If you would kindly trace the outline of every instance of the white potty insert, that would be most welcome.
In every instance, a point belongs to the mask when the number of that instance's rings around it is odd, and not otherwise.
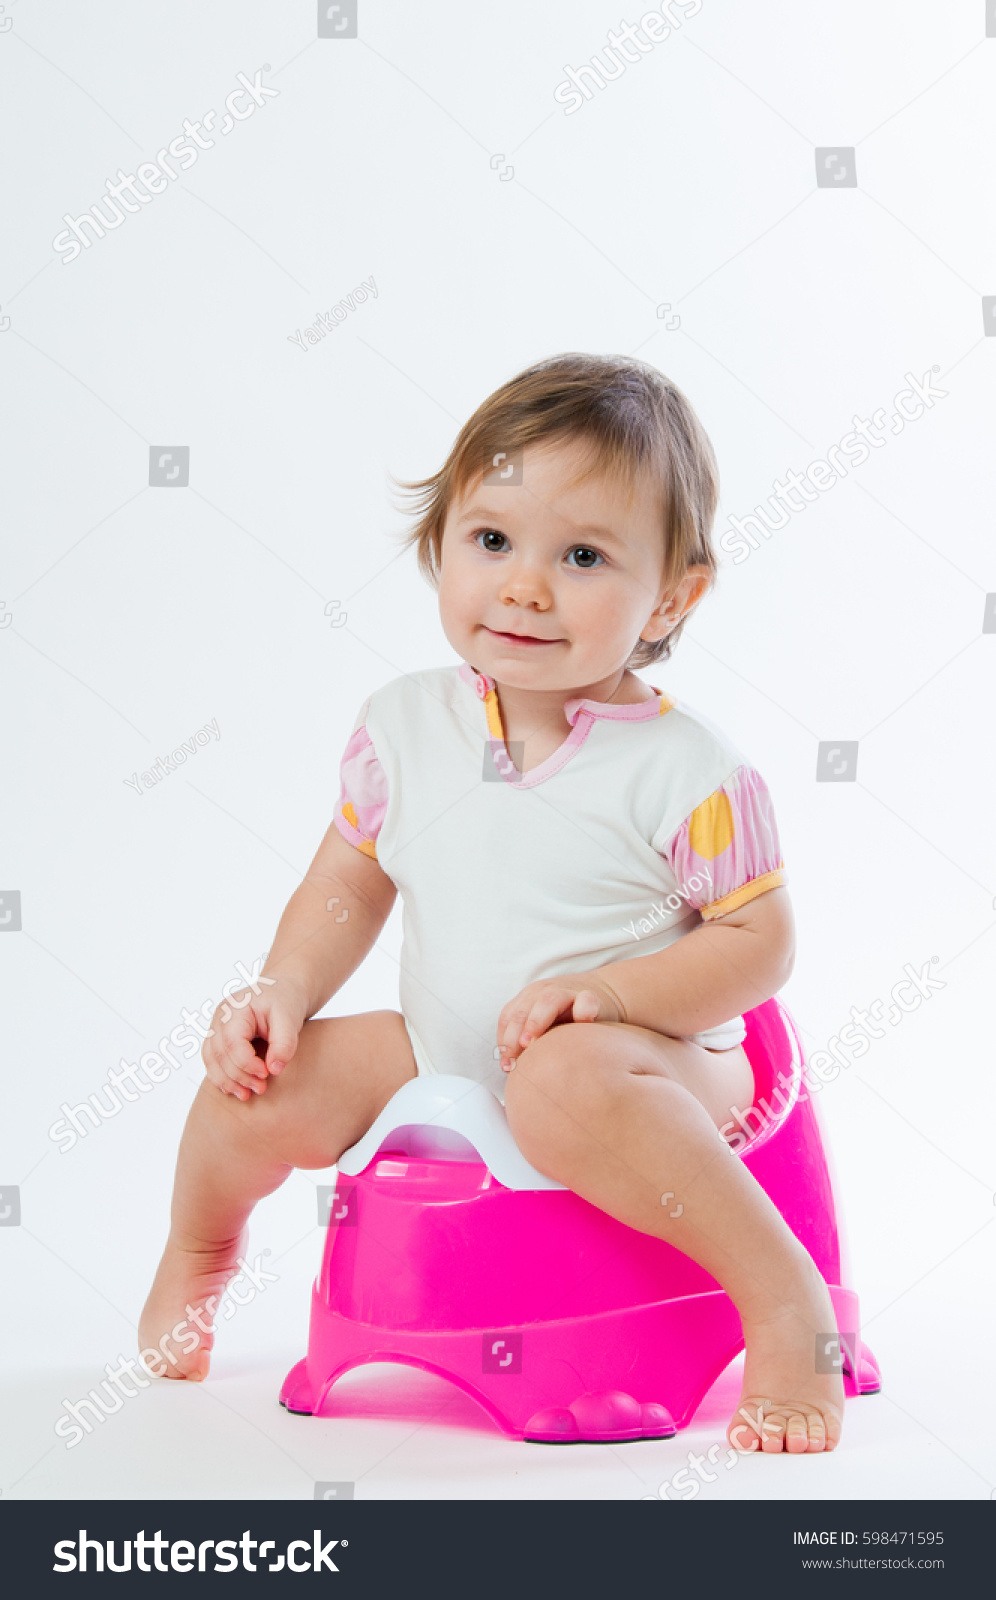
[[[500,1184],[512,1190],[563,1190],[565,1186],[537,1171],[522,1154],[509,1131],[504,1108],[490,1091],[474,1080],[454,1075],[435,1074],[413,1078],[398,1090],[360,1140],[341,1155],[336,1167],[345,1175],[354,1176],[362,1172],[382,1148],[401,1150],[413,1157],[451,1161],[482,1160]]]

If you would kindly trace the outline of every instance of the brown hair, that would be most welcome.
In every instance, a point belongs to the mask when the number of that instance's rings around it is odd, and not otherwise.
[[[463,425],[441,470],[416,482],[395,481],[403,492],[414,496],[415,526],[403,537],[403,549],[416,544],[418,568],[434,588],[439,580],[443,527],[452,502],[501,450],[510,455],[526,446],[573,438],[590,443],[591,460],[582,477],[601,470],[632,484],[638,473],[649,469],[662,487],[664,578],[669,593],[693,563],[707,566],[714,584],[719,565],[710,540],[718,497],[718,469],[712,445],[689,401],[673,383],[653,367],[631,357],[568,353],[532,365],[494,391]],[[638,640],[626,665],[638,668],[669,658],[682,630],[684,618],[659,641]]]

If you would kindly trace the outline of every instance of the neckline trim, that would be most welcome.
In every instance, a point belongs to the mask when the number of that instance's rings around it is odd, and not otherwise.
[[[648,721],[666,713],[676,702],[652,684],[653,695],[644,701],[626,704],[598,701],[582,697],[571,697],[564,702],[564,713],[571,725],[571,731],[560,746],[545,761],[523,774],[516,769],[508,753],[498,700],[495,680],[485,673],[479,672],[465,661],[459,666],[459,676],[484,704],[492,757],[504,781],[517,788],[530,787],[552,776],[564,766],[582,745],[597,720],[628,722]]]

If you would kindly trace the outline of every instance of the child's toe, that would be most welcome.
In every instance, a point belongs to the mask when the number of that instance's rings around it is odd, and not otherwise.
[[[799,1454],[807,1452],[810,1447],[810,1435],[807,1416],[801,1413],[794,1412],[789,1414],[785,1434],[785,1447],[787,1452],[791,1454]]]
[[[770,1454],[779,1453],[783,1450],[785,1442],[787,1418],[783,1413],[774,1413],[765,1417],[763,1424],[763,1436],[762,1451]]]
[[[826,1427],[822,1415],[818,1412],[814,1412],[809,1415],[808,1422],[808,1452],[813,1453],[824,1451],[827,1447]]]

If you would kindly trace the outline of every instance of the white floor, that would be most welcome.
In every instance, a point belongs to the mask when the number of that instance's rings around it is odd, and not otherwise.
[[[286,1370],[304,1351],[309,1282],[321,1245],[315,1226],[297,1245],[263,1258],[280,1279],[223,1327],[210,1379],[202,1386],[160,1382],[137,1395],[72,1448],[53,1432],[64,1400],[77,1401],[104,1376],[103,1363],[133,1352],[127,1326],[97,1291],[76,1283],[78,1306],[57,1299],[75,1275],[54,1259],[31,1299],[21,1299],[24,1367],[0,1386],[3,1419],[0,1476],[5,1499],[139,1498],[312,1499],[318,1485],[351,1485],[356,1499],[754,1499],[758,1498],[901,1499],[989,1498],[996,1483],[996,1419],[983,1408],[983,1386],[991,1395],[992,1315],[984,1308],[978,1286],[992,1282],[992,1232],[986,1229],[931,1272],[892,1303],[866,1307],[867,1338],[883,1368],[883,1392],[848,1401],[844,1441],[833,1455],[807,1459],[740,1457],[729,1467],[723,1432],[739,1395],[739,1361],[715,1384],[689,1429],[669,1441],[553,1447],[510,1441],[456,1388],[411,1369],[381,1364],[348,1374],[335,1389],[336,1416],[320,1419],[288,1415],[275,1398]],[[22,1275],[26,1291],[40,1247],[23,1229],[6,1232],[8,1283]],[[83,1345],[92,1343],[92,1312],[102,1327],[100,1355],[68,1365],[75,1321]],[[714,1466],[691,1472],[662,1495],[660,1486],[712,1447]],[[45,1345],[61,1347],[62,1359],[41,1365]],[[310,1178],[293,1178],[304,1201]],[[33,1304],[35,1338],[26,1316]]]

